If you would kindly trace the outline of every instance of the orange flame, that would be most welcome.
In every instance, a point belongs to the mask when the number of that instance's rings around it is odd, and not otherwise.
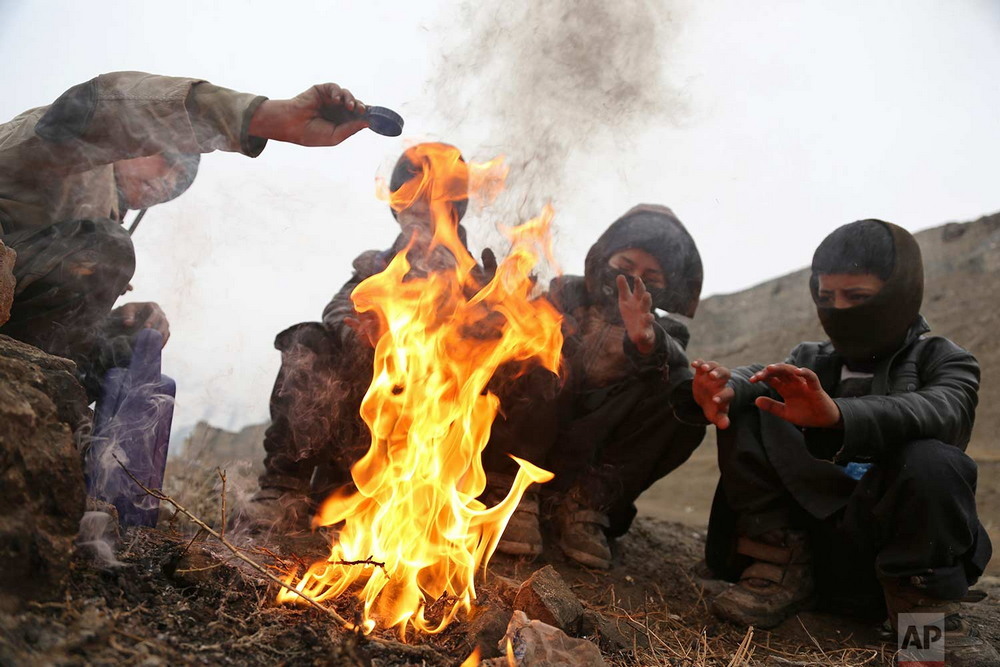
[[[446,249],[454,259],[453,267],[413,277],[409,257],[415,243],[393,258],[386,270],[363,281],[351,295],[357,311],[379,321],[373,378],[360,411],[373,436],[368,453],[351,469],[357,492],[335,494],[325,501],[313,524],[327,526],[343,523],[328,559],[311,566],[293,586],[320,601],[337,597],[357,583],[364,606],[362,630],[370,633],[376,626],[397,627],[404,639],[407,627],[430,633],[440,632],[475,599],[475,573],[487,564],[524,491],[531,483],[551,480],[552,474],[520,458],[515,482],[504,501],[489,509],[477,499],[487,486],[481,459],[500,400],[485,387],[502,363],[534,360],[557,373],[562,345],[561,316],[545,299],[532,299],[535,284],[531,273],[541,257],[552,254],[547,247],[553,211],[550,206],[536,219],[506,231],[513,248],[484,286],[475,262],[459,238],[454,205],[466,192],[490,201],[499,191],[507,170],[500,159],[483,165],[466,165],[455,148],[441,144],[421,144],[407,151],[422,173],[388,196],[393,209],[400,212],[425,204],[433,221],[433,238],[427,251]],[[425,617],[426,605],[445,596],[451,602],[437,623]],[[279,602],[299,602],[293,592],[280,591]],[[368,560],[367,568],[347,563]]]
[[[478,645],[469,656],[463,661],[459,667],[478,667],[481,663],[481,651]]]

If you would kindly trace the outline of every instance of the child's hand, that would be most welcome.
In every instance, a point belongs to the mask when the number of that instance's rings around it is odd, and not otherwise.
[[[750,383],[765,382],[781,395],[785,402],[779,402],[767,397],[756,398],[756,406],[763,410],[801,427],[826,428],[834,428],[840,423],[841,417],[840,409],[830,396],[823,390],[818,377],[812,370],[782,363],[770,365],[750,378]]]
[[[619,307],[629,338],[636,347],[640,354],[647,355],[653,351],[655,344],[654,317],[652,313],[652,298],[640,278],[636,277],[634,291],[629,289],[628,280],[622,275],[618,275],[616,279]]]
[[[730,370],[713,361],[705,361],[698,359],[691,364],[695,371],[695,376],[693,380],[693,397],[702,409],[706,418],[720,429],[726,429],[730,424],[728,413],[730,404],[735,394],[734,390],[727,384],[731,376]]]

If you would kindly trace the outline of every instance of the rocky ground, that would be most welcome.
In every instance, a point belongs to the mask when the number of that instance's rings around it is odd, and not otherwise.
[[[815,612],[801,613],[770,633],[717,621],[709,611],[709,599],[728,584],[699,578],[704,529],[690,525],[698,514],[684,511],[686,524],[643,516],[615,546],[614,566],[610,572],[587,570],[568,563],[557,548],[551,546],[534,562],[496,556],[480,586],[477,612],[459,620],[440,635],[409,637],[405,645],[391,632],[367,638],[348,632],[324,613],[306,606],[276,605],[277,584],[236,557],[216,539],[200,534],[195,526],[163,505],[158,529],[130,529],[117,537],[112,530],[86,548],[80,547],[66,569],[64,592],[54,588],[46,601],[30,602],[15,610],[0,611],[0,665],[314,664],[319,665],[460,665],[477,645],[495,655],[514,608],[527,609],[537,618],[549,612],[522,598],[520,586],[548,564],[561,576],[570,591],[555,595],[553,623],[596,644],[609,665],[735,666],[740,665],[892,665],[895,639],[881,634],[878,619],[857,620]],[[247,537],[231,530],[226,539],[240,548],[240,553],[279,576],[327,555],[323,535]],[[181,471],[175,464],[175,496],[216,529],[221,526],[222,486],[218,470],[191,465]],[[989,639],[1000,646],[1000,577],[987,577],[979,584],[991,597],[966,610]],[[227,513],[239,512],[243,486],[253,478],[237,469],[227,473]],[[345,594],[330,607],[346,619],[357,619],[358,601]]]
[[[0,614],[0,664],[23,665],[309,664],[352,665],[459,665],[479,641],[488,642],[504,634],[515,587],[546,563],[553,565],[585,608],[603,614],[603,624],[575,630],[596,641],[609,665],[892,665],[893,646],[879,633],[876,622],[862,622],[816,613],[803,613],[771,632],[754,631],[717,621],[708,612],[707,601],[718,583],[702,583],[695,574],[705,535],[685,525],[646,518],[617,544],[615,566],[611,572],[588,571],[568,564],[554,549],[533,563],[496,558],[481,590],[477,617],[453,624],[441,635],[411,638],[406,646],[389,634],[366,639],[345,631],[325,615],[311,608],[279,606],[273,602],[277,586],[238,560],[217,542],[192,539],[179,522],[156,529],[132,529],[123,535],[113,560],[96,558],[82,549],[69,566],[69,588],[55,600],[30,603],[18,612]],[[324,554],[321,539],[305,538],[244,545],[246,555],[278,572]],[[994,598],[969,609],[991,640],[1000,645],[1000,602]],[[353,599],[345,596],[334,605],[348,619],[357,609]],[[983,582],[992,593],[1000,593],[1000,581],[991,578]]]

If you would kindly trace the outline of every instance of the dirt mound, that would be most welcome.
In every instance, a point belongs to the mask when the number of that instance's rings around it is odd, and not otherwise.
[[[45,599],[59,594],[66,575],[72,547],[85,506],[85,492],[83,472],[74,434],[85,422],[88,410],[85,394],[74,378],[72,362],[52,356],[5,336],[0,336],[0,607],[13,608],[27,599]]]

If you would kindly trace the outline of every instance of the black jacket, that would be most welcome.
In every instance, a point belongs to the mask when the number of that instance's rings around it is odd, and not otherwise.
[[[980,369],[974,356],[946,338],[926,335],[931,329],[921,316],[910,329],[902,348],[877,366],[870,395],[853,398],[835,398],[843,418],[842,442],[834,460],[838,463],[857,461],[878,461],[892,454],[895,448],[907,442],[920,439],[934,439],[965,449],[970,439],[978,400]],[[816,372],[825,391],[832,395],[840,380],[842,361],[830,343],[805,342],[797,345],[786,362]],[[762,383],[752,384],[747,381],[763,365],[753,365],[734,369],[731,384],[736,394],[730,412],[751,407],[758,396],[781,397]]]

